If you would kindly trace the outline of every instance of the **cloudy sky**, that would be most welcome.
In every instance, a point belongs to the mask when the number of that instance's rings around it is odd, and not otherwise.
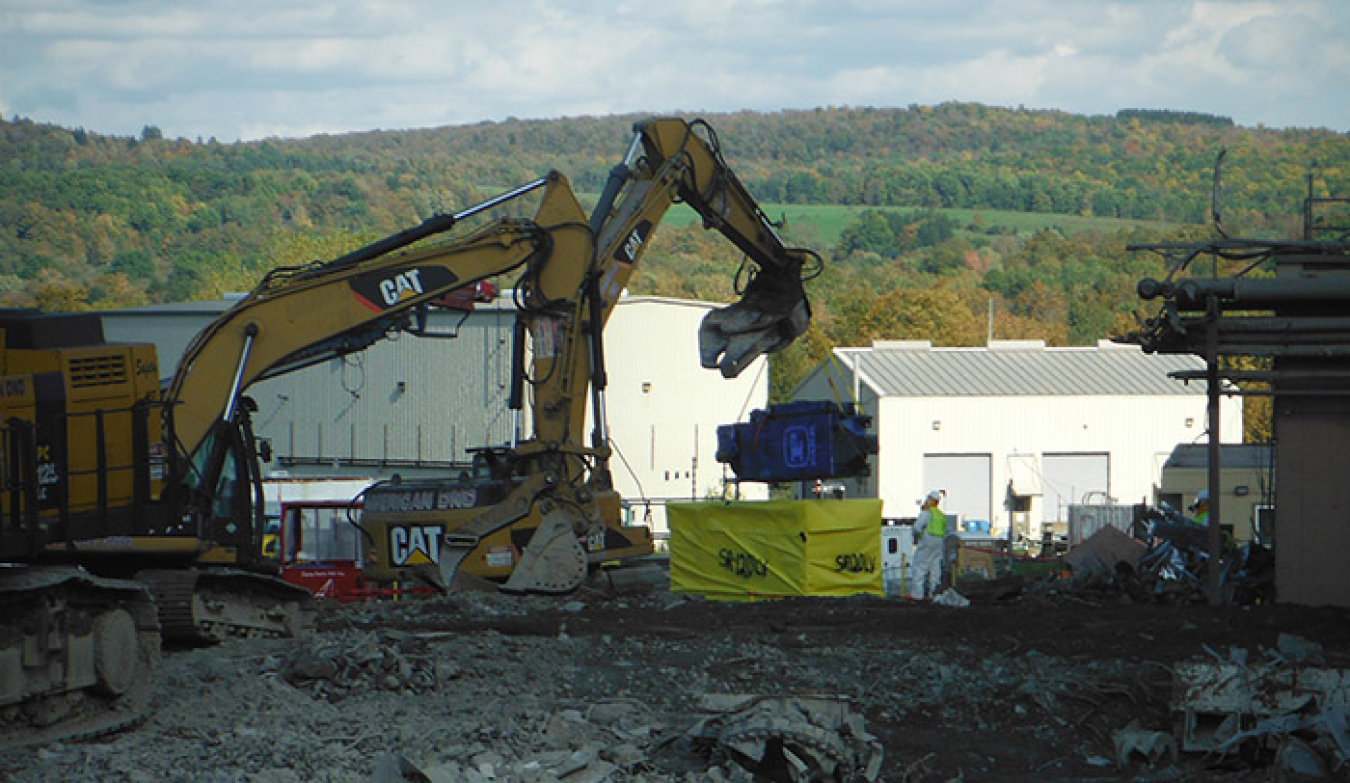
[[[954,101],[1104,115],[1129,107],[1200,111],[1228,116],[1243,126],[1350,128],[1350,3],[1343,0],[1118,0],[223,0],[0,0],[0,114],[110,134],[137,136],[145,125],[159,126],[165,136],[230,141],[379,129],[419,128],[500,120],[641,112],[700,112],[852,106],[898,107]]]

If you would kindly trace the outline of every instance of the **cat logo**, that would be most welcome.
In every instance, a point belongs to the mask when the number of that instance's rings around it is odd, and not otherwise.
[[[648,220],[643,220],[634,228],[616,251],[614,255],[615,260],[628,264],[634,264],[652,230],[653,224]]]
[[[434,564],[439,562],[439,549],[444,533],[443,525],[408,525],[406,526],[391,526],[389,530],[390,557],[393,566],[409,566]]]
[[[423,292],[418,269],[410,269],[391,278],[383,280],[379,283],[379,289],[383,300],[386,306],[392,306],[405,298],[415,296]]]
[[[409,268],[392,274],[388,271],[367,273],[354,278],[348,283],[358,303],[376,313],[381,313],[422,297],[451,289],[460,281],[455,274],[441,266],[429,265]]]

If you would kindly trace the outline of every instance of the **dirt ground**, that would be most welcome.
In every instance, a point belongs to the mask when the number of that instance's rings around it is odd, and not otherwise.
[[[476,591],[389,603],[323,607],[314,634],[294,640],[245,640],[208,648],[166,650],[154,709],[142,724],[114,735],[0,754],[0,777],[12,781],[187,781],[269,783],[435,781],[707,781],[753,779],[731,753],[708,738],[708,695],[822,697],[845,705],[865,731],[847,735],[881,750],[879,781],[1284,780],[1262,761],[1183,754],[1118,763],[1112,735],[1129,726],[1171,732],[1172,671],[1179,662],[1274,650],[1280,634],[1292,634],[1322,647],[1328,667],[1350,667],[1350,610],[1273,605],[1245,608],[1131,601],[1119,594],[1037,582],[1019,590],[993,591],[963,609],[882,597],[808,598],[750,603],[720,603],[671,593],[659,583],[642,587],[589,586],[567,597],[515,597]]]

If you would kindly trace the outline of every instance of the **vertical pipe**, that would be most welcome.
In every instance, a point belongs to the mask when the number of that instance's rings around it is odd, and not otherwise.
[[[136,403],[131,410],[132,426],[133,479],[132,500],[133,514],[138,515],[149,499],[150,488],[149,419],[149,406],[144,403]]]
[[[593,448],[600,449],[608,444],[608,430],[605,407],[605,391],[607,387],[607,378],[603,342],[603,324],[604,320],[603,303],[599,289],[598,278],[593,276],[588,286],[589,322],[589,343],[591,358],[591,374],[592,406],[594,413],[594,428],[592,436]]]
[[[856,400],[860,400],[860,387],[861,387],[859,366],[861,357],[861,350],[853,353],[852,360],[852,399]]]
[[[1008,531],[1006,543],[1006,559],[1008,574],[1014,574],[1013,556],[1013,550],[1015,538],[1015,494],[1013,481],[1010,477],[1005,493],[1005,506],[1008,516]],[[1044,526],[1042,526],[1042,538],[1044,541]],[[1045,556],[1043,549],[1039,556]],[[1029,504],[1028,505],[1028,518],[1030,517]],[[1030,524],[1028,520],[1028,528],[1030,531]],[[1052,546],[1052,555],[1054,550]]]
[[[95,414],[95,431],[97,456],[96,465],[96,482],[98,527],[101,533],[107,534],[109,504],[108,489],[108,474],[107,443],[104,412],[101,408]]]
[[[521,411],[523,407],[525,368],[525,355],[528,330],[523,318],[518,317],[514,324],[511,351],[511,373],[508,398],[508,407],[511,411],[510,434],[509,446],[513,449],[517,448],[519,440]]]
[[[1208,446],[1207,451],[1209,508],[1207,538],[1207,547],[1209,558],[1206,574],[1206,595],[1209,605],[1218,605],[1222,602],[1221,585],[1222,532],[1221,526],[1220,417],[1220,389],[1218,361],[1218,323],[1220,315],[1217,296],[1211,294],[1207,299],[1208,318],[1206,343],[1208,415]]]
[[[699,432],[697,423],[694,426],[694,444],[691,475],[691,501],[698,501],[698,474],[699,452],[699,440],[698,436]]]

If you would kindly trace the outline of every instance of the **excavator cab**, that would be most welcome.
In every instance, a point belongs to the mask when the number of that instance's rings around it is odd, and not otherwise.
[[[243,397],[232,421],[218,423],[186,465],[184,475],[178,485],[178,491],[187,493],[184,532],[211,543],[199,558],[200,562],[236,565],[251,568],[266,564],[269,560],[263,551],[264,501],[262,495],[258,444],[253,434],[250,415],[257,407],[251,398]]]

